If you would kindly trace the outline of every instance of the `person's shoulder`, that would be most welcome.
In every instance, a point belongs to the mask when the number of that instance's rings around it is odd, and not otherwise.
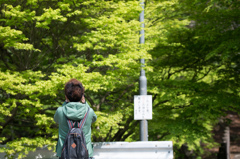
[[[89,111],[90,113],[94,113],[94,111],[90,106]]]
[[[93,107],[92,109],[88,104],[87,106],[89,110],[89,113],[94,113]]]
[[[56,113],[63,113],[63,106],[61,106],[57,108]]]
[[[63,111],[63,107],[68,103],[66,102],[65,102],[61,105],[63,106],[58,107],[56,111],[58,112],[62,112]]]
[[[92,116],[96,116],[94,111],[92,107],[91,109],[91,106],[87,103],[89,102],[86,102],[86,106],[87,106],[89,110],[89,114]]]
[[[97,116],[94,111],[90,106],[89,108],[89,113],[91,117],[93,123],[94,122],[95,122],[97,118]]]
[[[61,106],[57,108],[57,111],[62,111],[63,109],[63,107]]]
[[[54,120],[56,123],[60,123],[60,121],[63,115],[63,107],[61,106],[59,107],[58,107],[54,115]]]

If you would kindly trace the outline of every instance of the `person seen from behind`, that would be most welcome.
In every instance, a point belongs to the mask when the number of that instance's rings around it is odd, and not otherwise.
[[[64,92],[65,90],[65,97],[66,99],[62,106],[57,109],[54,116],[54,120],[59,126],[59,131],[58,129],[59,134],[58,141],[56,147],[57,156],[61,158],[61,154],[63,147],[65,139],[69,131],[69,128],[67,119],[69,119],[73,121],[79,121],[83,119],[89,108],[89,110],[88,115],[86,119],[86,122],[83,127],[83,132],[89,157],[91,159],[93,156],[93,150],[91,140],[91,124],[96,121],[97,117],[93,110],[88,104],[85,99],[84,94],[84,87],[83,87],[81,82],[75,79],[70,79],[65,85]]]

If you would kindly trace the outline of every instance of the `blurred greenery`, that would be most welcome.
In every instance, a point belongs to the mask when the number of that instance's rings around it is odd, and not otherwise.
[[[204,146],[211,147],[215,145],[212,136],[212,128],[228,110],[239,112],[240,96],[239,80],[240,64],[240,4],[238,0],[145,0],[145,44],[139,44],[139,33],[140,29],[139,15],[142,9],[139,1],[101,0],[0,0],[0,102],[0,144],[6,144],[6,148],[0,148],[0,152],[5,152],[9,158],[13,158],[17,152],[22,159],[29,151],[33,151],[38,147],[48,144],[50,149],[54,149],[58,135],[58,128],[53,119],[54,113],[64,100],[63,86],[70,78],[75,78],[81,81],[85,87],[87,100],[98,116],[98,120],[93,126],[92,141],[139,141],[139,130],[138,121],[133,121],[133,97],[138,94],[138,82],[140,69],[139,58],[147,59],[145,68],[148,81],[148,94],[153,95],[153,120],[149,120],[149,140],[155,141],[172,140],[177,150],[183,145],[187,145],[189,150],[193,150],[195,156],[199,158],[204,152]],[[181,158],[181,154],[175,151],[175,158]]]

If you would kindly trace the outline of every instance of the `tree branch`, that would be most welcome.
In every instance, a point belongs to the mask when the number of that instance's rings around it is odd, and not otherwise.
[[[99,103],[100,104],[97,104],[96,108],[98,109],[96,110],[100,110],[100,108],[103,102],[104,104],[105,101],[107,96],[109,96],[110,92],[107,92],[102,98]]]
[[[6,119],[4,124],[3,124],[1,129],[0,127],[0,134],[1,134],[3,129],[13,120],[17,112],[18,108],[18,106],[16,106],[11,113],[12,114],[11,117],[10,117]]]
[[[169,100],[166,100],[158,102],[155,106],[154,104],[154,107],[160,106],[158,105],[171,101]]]
[[[84,94],[84,95],[87,100],[91,105],[92,107],[96,108],[96,106],[94,102],[91,97],[86,94]]]
[[[117,133],[116,133],[112,139],[112,140],[117,141],[123,141],[122,138],[122,137],[124,134],[128,129],[130,124],[129,124],[132,120],[133,122],[133,116],[130,116],[127,120],[125,124],[123,129],[119,129]],[[134,126],[135,128],[135,125]]]

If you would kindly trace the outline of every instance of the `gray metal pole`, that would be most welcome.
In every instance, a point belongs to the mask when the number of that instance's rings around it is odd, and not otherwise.
[[[144,30],[145,24],[143,23],[144,21],[144,1],[142,0],[140,0],[140,4],[143,10],[142,11],[140,14],[139,20],[141,24],[141,28],[142,28],[140,31],[140,36],[141,34],[140,40],[140,44],[144,44],[145,43]]]
[[[227,126],[224,131],[224,140],[226,144],[227,159],[230,159],[230,130],[229,126]]]
[[[145,72],[143,68],[141,68],[140,76],[139,81],[139,85],[140,91],[139,89],[140,95],[147,95],[147,79],[145,75]],[[140,141],[148,141],[148,125],[147,120],[140,120]],[[144,64],[144,59],[141,59],[141,64]]]
[[[146,60],[142,59],[140,60],[141,64],[141,70],[139,80],[139,91],[140,95],[147,95],[147,79],[145,75],[145,70],[143,69],[145,61]],[[140,140],[143,141],[148,141],[148,125],[147,120],[140,120]],[[144,1],[140,0],[141,1],[140,3],[143,10],[142,11],[140,14],[140,16],[139,20],[141,23],[141,28],[142,28],[140,32],[141,37],[140,38],[140,44],[144,44],[145,40],[144,35],[144,22]]]

